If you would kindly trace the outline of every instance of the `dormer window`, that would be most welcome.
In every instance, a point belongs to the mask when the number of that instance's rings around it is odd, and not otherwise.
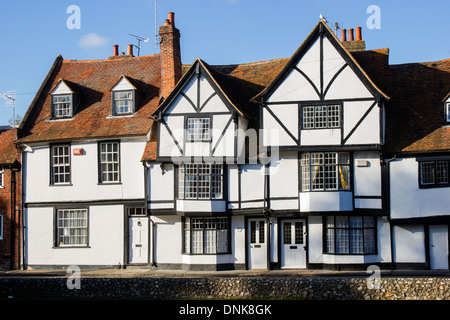
[[[60,80],[53,90],[51,92],[52,114],[52,119],[60,119],[69,118],[73,117],[76,107],[78,101],[76,91],[76,84],[70,82],[65,80]]]
[[[122,76],[119,80],[113,87],[111,90],[112,110],[112,115],[115,116],[130,115],[136,113],[136,98],[137,90],[132,80],[128,77]]]
[[[72,94],[67,94],[63,95],[54,95],[52,96],[53,108],[53,117],[56,118],[63,118],[72,117],[72,109],[73,111],[72,102]]]
[[[133,92],[134,91],[131,90],[127,91],[119,91],[113,92],[113,96],[114,114],[119,115],[125,114],[129,114],[134,112],[134,105]]]

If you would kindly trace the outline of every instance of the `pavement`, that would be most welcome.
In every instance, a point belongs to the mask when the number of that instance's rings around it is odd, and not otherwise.
[[[212,277],[366,277],[373,274],[373,272],[367,271],[343,271],[321,270],[294,269],[284,270],[240,270],[218,271],[197,271],[175,270],[159,270],[148,268],[126,268],[122,269],[80,269],[80,276],[86,278],[92,277],[107,278],[124,278],[137,277],[135,278],[156,277],[170,278],[177,277],[195,278]],[[0,278],[7,278],[20,277],[24,278],[31,277],[67,277],[73,274],[65,269],[55,269],[47,270],[39,269],[37,270],[10,270],[0,271]],[[450,270],[380,270],[380,277],[450,277]]]

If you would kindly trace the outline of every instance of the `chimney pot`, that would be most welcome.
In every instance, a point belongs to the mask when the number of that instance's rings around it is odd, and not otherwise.
[[[119,51],[119,49],[118,45],[113,45],[113,56],[117,56]]]
[[[168,15],[168,19],[170,23],[174,28],[175,26],[175,19],[174,17],[175,13],[173,12],[169,12]]]
[[[133,45],[129,44],[127,48],[127,55],[132,56],[133,56]]]
[[[341,42],[346,42],[347,40],[347,30],[345,29],[341,29]]]
[[[354,30],[355,29],[352,28],[348,29],[348,41],[354,41]]]
[[[361,27],[356,27],[355,40],[359,41],[363,40],[362,39]]]

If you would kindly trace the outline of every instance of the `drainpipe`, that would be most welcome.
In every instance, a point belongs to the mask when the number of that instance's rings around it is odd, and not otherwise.
[[[389,209],[387,208],[389,212],[388,218],[390,229],[390,237],[391,257],[391,266],[392,264],[391,270],[395,269],[394,264],[394,255],[393,234],[393,226],[391,222],[390,221],[390,162],[395,161],[397,158],[397,154],[394,154],[394,157],[390,159],[385,160],[386,165],[387,167],[386,171],[387,171],[386,175],[387,183],[386,181],[387,187],[386,185],[387,189],[386,191],[387,193]]]

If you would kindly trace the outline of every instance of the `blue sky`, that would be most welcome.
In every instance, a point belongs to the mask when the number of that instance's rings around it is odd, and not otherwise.
[[[183,63],[191,63],[198,56],[211,65],[242,63],[288,57],[298,48],[318,21],[320,13],[328,19],[330,28],[338,21],[345,28],[361,26],[367,49],[390,48],[390,64],[441,60],[450,58],[450,25],[448,17],[450,10],[450,0],[411,1],[359,0],[157,0],[157,26],[162,25],[169,11],[175,12],[176,27],[181,30],[181,51]],[[120,52],[126,51],[127,44],[138,44],[130,34],[151,38],[148,43],[141,43],[140,55],[157,53],[154,40],[155,30],[155,0],[131,0],[125,1],[103,0],[15,0],[2,3],[0,14],[0,38],[2,42],[0,53],[0,93],[16,91],[16,114],[23,116],[57,55],[61,54],[66,59],[104,59],[112,55],[113,45],[118,43]],[[366,10],[371,4],[380,7],[380,29],[368,29],[367,22],[373,13]],[[66,11],[71,4],[80,8],[80,29],[69,29],[66,21],[71,19],[73,12]],[[6,105],[6,100],[0,98],[0,125],[6,125],[12,117],[12,108]]]

